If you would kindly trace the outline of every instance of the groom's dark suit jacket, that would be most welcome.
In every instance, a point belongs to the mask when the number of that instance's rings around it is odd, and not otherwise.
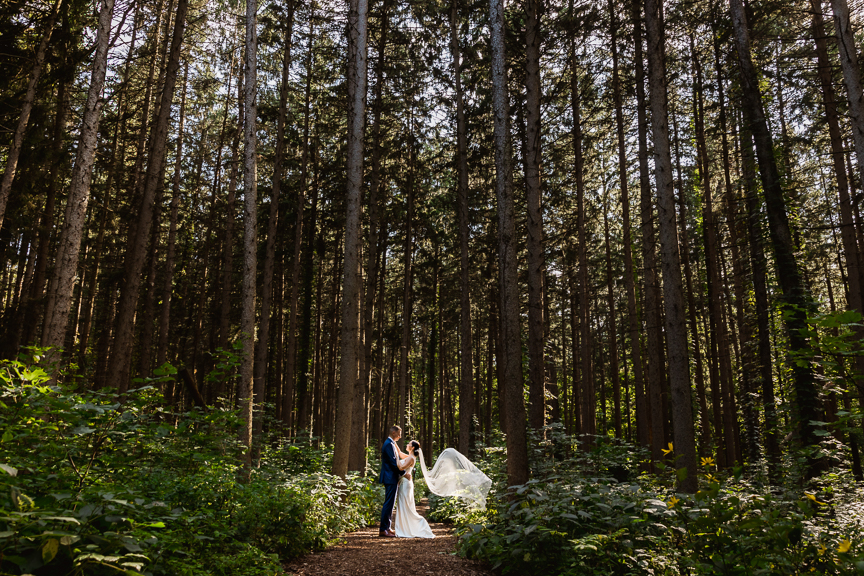
[[[397,484],[404,471],[399,470],[395,451],[394,450],[395,443],[392,438],[388,437],[384,442],[381,449],[381,457],[382,463],[379,478],[379,483],[385,484]]]

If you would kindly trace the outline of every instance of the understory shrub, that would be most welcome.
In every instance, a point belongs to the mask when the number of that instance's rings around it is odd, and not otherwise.
[[[80,391],[66,385],[53,385],[35,358],[0,365],[0,574],[71,575],[133,574],[262,576],[282,573],[281,563],[295,556],[324,548],[340,534],[375,521],[383,495],[371,479],[350,476],[345,480],[329,474],[329,452],[307,444],[287,444],[270,437],[260,448],[261,455],[252,471],[239,470],[238,415],[234,411],[215,409],[173,413],[164,409],[161,394],[148,381],[126,394],[121,403],[113,392]],[[172,371],[165,367],[160,378]]]
[[[487,561],[504,574],[556,574],[572,576],[649,574],[688,575],[741,575],[864,574],[864,546],[861,541],[862,491],[845,472],[821,477],[805,490],[798,486],[772,486],[760,483],[736,470],[726,475],[716,470],[712,458],[703,459],[697,495],[675,493],[672,467],[655,475],[637,473],[641,451],[623,443],[594,438],[591,448],[576,450],[578,443],[551,429],[548,441],[536,440],[532,466],[533,478],[527,484],[508,488],[505,479],[499,475],[486,512],[469,514],[462,505],[439,499],[432,514],[452,520],[458,525],[460,555]]]

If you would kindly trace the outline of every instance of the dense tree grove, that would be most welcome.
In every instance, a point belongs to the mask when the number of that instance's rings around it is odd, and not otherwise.
[[[84,389],[112,388],[120,395],[174,366],[178,377],[158,380],[167,405],[237,407],[244,421],[245,464],[254,467],[265,437],[335,443],[332,472],[366,471],[366,452],[397,422],[431,454],[452,445],[467,453],[506,436],[508,482],[521,485],[529,479],[529,438],[556,423],[588,448],[608,436],[647,448],[644,471],[675,465],[680,492],[695,492],[699,458],[713,458],[720,471],[744,467],[778,478],[788,462],[802,479],[847,466],[859,480],[864,362],[861,347],[864,274],[864,119],[859,8],[842,0],[732,0],[600,2],[569,0],[488,1],[288,0],[281,2],[177,0],[13,0],[0,7],[0,127],[1,354],[12,359],[26,346],[48,347],[59,379]]]

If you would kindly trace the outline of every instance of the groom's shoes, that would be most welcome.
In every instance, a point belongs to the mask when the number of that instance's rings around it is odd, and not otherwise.
[[[386,530],[384,531],[380,531],[379,533],[379,537],[386,537],[391,538],[395,537],[395,532],[394,532],[390,530]]]

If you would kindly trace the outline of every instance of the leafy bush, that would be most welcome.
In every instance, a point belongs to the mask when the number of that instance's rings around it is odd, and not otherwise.
[[[470,518],[450,502],[439,502],[434,513],[448,516],[458,524],[460,554],[487,561],[504,573],[533,573],[573,575],[682,574],[712,574],[723,575],[850,574],[864,572],[864,551],[860,545],[861,494],[845,476],[822,477],[820,492],[804,492],[794,486],[770,489],[743,479],[740,473],[721,478],[710,458],[703,460],[704,472],[700,474],[700,491],[695,495],[676,494],[671,469],[657,476],[635,474],[639,450],[621,443],[594,442],[592,451],[572,451],[576,441],[551,434],[552,440],[537,443],[532,468],[535,477],[526,484],[507,489],[500,481],[483,517]],[[622,482],[610,475],[614,473],[626,477]]]
[[[282,573],[281,561],[326,547],[339,534],[375,521],[382,497],[378,486],[355,475],[344,480],[327,473],[329,453],[306,445],[268,443],[251,475],[238,474],[238,416],[234,411],[214,410],[173,414],[162,409],[162,398],[150,381],[127,393],[121,404],[112,392],[90,392],[52,384],[36,353],[32,358],[0,365],[0,574],[136,574],[257,576]],[[171,376],[169,366],[156,379]]]

